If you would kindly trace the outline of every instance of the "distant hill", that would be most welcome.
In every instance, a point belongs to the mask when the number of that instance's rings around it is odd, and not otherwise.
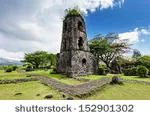
[[[7,65],[11,64],[18,65],[22,65],[22,63],[20,61],[8,59],[4,58],[0,58],[0,65]]]

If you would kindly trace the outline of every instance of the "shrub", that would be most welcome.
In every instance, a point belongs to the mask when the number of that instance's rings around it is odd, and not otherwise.
[[[105,75],[105,68],[104,67],[100,67],[99,70],[99,75]]]
[[[56,68],[54,67],[50,73],[51,74],[56,74]]]
[[[15,71],[18,67],[19,66],[14,66],[16,65],[12,66],[12,70]]]
[[[137,76],[137,67],[131,67],[133,68],[129,68],[124,71],[124,75],[127,76]]]
[[[23,65],[24,69],[25,67],[26,72],[33,71],[34,71],[33,66],[31,63],[26,63],[24,64]]]
[[[148,75],[149,70],[144,66],[139,66],[137,72],[139,77],[146,77],[146,75]]]
[[[136,76],[137,74],[137,67],[132,67],[130,70],[132,76]]]
[[[124,72],[125,77],[126,76],[130,76],[130,69],[125,69]]]
[[[144,57],[140,57],[137,61],[138,61],[138,65],[140,65],[144,66],[150,70],[150,56],[142,56]]]
[[[5,71],[6,72],[12,72],[13,71],[12,67],[7,67]]]

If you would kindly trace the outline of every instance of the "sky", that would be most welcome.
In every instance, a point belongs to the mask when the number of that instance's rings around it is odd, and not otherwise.
[[[100,34],[105,35],[110,32],[114,32],[119,35],[120,39],[128,39],[129,43],[133,44],[131,48],[138,49],[144,55],[150,55],[150,14],[149,16],[150,8],[150,0],[0,0],[0,57],[5,58],[17,60],[23,59],[25,53],[34,52],[38,50],[42,50],[47,51],[50,53],[59,53],[60,49],[62,30],[62,23],[64,14],[64,10],[68,8],[72,8],[78,6],[82,12],[85,20],[88,40],[92,39],[95,35]]]

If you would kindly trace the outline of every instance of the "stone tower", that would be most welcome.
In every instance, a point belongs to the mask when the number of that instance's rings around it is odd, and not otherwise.
[[[85,23],[83,17],[80,15],[76,16],[68,16],[64,19],[63,24],[62,40],[61,45],[61,49],[59,54],[57,54],[57,68],[56,66],[57,73],[61,73],[68,74],[70,77],[77,76],[92,74],[98,73],[97,72],[97,65],[94,57],[93,54],[90,53],[90,49],[88,46],[87,36],[86,32]]]

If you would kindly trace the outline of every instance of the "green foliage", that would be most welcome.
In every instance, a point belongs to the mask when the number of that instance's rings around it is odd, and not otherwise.
[[[14,71],[19,67],[15,65],[13,66],[12,67],[13,71]]]
[[[0,66],[0,70],[5,70],[7,67],[8,66]]]
[[[11,64],[9,65],[5,68],[5,72],[10,72],[15,71],[18,67],[18,66]]]
[[[147,67],[150,71],[150,56],[143,56],[137,59],[138,65],[141,65]]]
[[[5,71],[6,72],[12,72],[13,70],[13,68],[11,67],[7,67]]]
[[[53,67],[51,71],[50,70],[50,74],[56,74],[56,67]]]
[[[105,65],[101,65],[98,70],[100,76],[101,75],[106,75],[106,66]]]
[[[149,70],[144,66],[139,66],[137,70],[138,76],[141,77],[146,77],[146,75],[148,75]]]
[[[127,76],[137,76],[137,67],[131,67],[133,68],[129,68],[124,71],[124,75]]]
[[[74,16],[81,16],[81,13],[79,9],[77,8],[69,9],[71,8],[67,9],[66,8],[66,13],[65,17]]]
[[[129,68],[136,67],[138,65],[136,60],[134,59],[122,57],[119,57],[118,61],[123,71],[124,71]]]
[[[56,65],[56,55],[54,54],[48,54],[47,52],[43,51],[35,51],[37,52],[30,53],[26,53],[24,57],[24,61],[21,62],[28,63],[32,64],[33,68],[36,69],[41,68],[45,68],[50,65],[51,66],[52,65]]]
[[[96,36],[95,38],[90,41],[89,46],[91,51],[95,56],[97,58],[98,64],[101,60],[102,61],[106,64],[109,69],[110,67],[110,65],[111,61],[112,61],[119,56],[126,52],[129,48],[129,44],[128,44],[127,40],[119,41],[119,39],[118,35],[115,35],[114,33],[110,33],[108,34],[104,37],[101,35]]]
[[[25,67],[25,69],[27,72],[32,71],[33,71],[33,65],[30,63],[27,63],[23,64],[23,67]]]

